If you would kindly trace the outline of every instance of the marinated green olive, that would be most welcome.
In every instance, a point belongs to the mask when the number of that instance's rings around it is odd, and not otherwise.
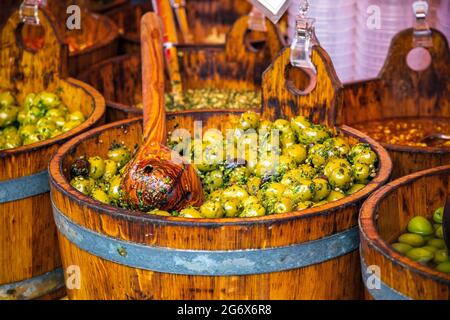
[[[265,215],[266,214],[266,210],[265,209],[262,205],[258,204],[259,205],[251,205],[247,207],[245,207],[240,215],[240,217],[245,218],[260,217]]]
[[[450,274],[450,262],[445,262],[440,264],[435,268],[439,271],[445,273]]]
[[[289,121],[282,119],[277,119],[277,120],[273,122],[273,127],[281,132],[281,134],[285,134],[290,133],[292,129],[291,128]]]
[[[234,199],[227,199],[223,204],[223,210],[225,214],[225,217],[229,218],[233,218],[238,216],[240,213],[240,205],[238,200]]]
[[[92,157],[88,159],[88,160],[90,164],[90,177],[96,180],[101,178],[105,172],[105,164],[104,160],[100,157],[96,156],[98,157]]]
[[[7,91],[7,92],[0,93],[0,107],[4,107],[11,106],[16,104],[16,102],[15,98],[11,92]]]
[[[108,181],[109,180],[113,178],[117,173],[118,169],[117,167],[117,163],[115,161],[108,159],[109,160],[104,160],[104,167],[105,167],[103,175],[103,179]]]
[[[252,177],[250,177],[247,182],[247,190],[250,195],[257,195],[258,192],[260,188],[262,182],[261,178],[254,176]]]
[[[366,164],[365,164],[357,162],[352,165],[352,174],[355,180],[355,182],[364,184],[368,182],[372,173],[372,171],[370,167]]]
[[[61,129],[64,133],[69,131],[77,127],[83,123],[80,121],[68,121],[66,122],[65,122]]]
[[[275,203],[274,208],[274,213],[278,214],[283,213],[291,212],[293,208],[293,203],[291,199],[287,198],[282,198],[277,202]]]
[[[283,194],[283,197],[290,199],[294,204],[298,204],[300,202],[308,201],[312,200],[315,195],[315,187],[313,181],[305,179],[299,179],[298,183],[286,188]]]
[[[297,134],[298,135],[301,131],[302,130],[308,127],[311,127],[312,125],[312,124],[309,120],[302,116],[297,116],[291,120],[291,126],[293,129]]]
[[[322,201],[328,197],[331,191],[331,188],[327,180],[322,178],[316,178],[318,179],[313,179],[315,194],[312,201],[317,202]]]
[[[283,150],[283,155],[289,156],[289,157],[295,161],[296,165],[303,164],[307,157],[307,152],[306,148],[302,145],[298,144],[293,144]]]
[[[351,186],[353,182],[351,172],[348,168],[342,167],[341,167],[332,171],[332,172],[329,177],[328,175],[329,182],[333,189],[346,190],[351,187]]]
[[[327,198],[327,201],[330,202],[334,202],[342,199],[345,198],[345,194],[339,191],[333,190],[333,192],[332,190]]]
[[[83,113],[80,111],[76,111],[72,113],[71,113],[67,116],[67,120],[70,121],[77,122],[81,123],[85,121],[85,117]]]
[[[348,155],[350,151],[350,147],[349,145],[343,138],[339,137],[334,137],[336,138],[327,139],[323,144],[329,151],[329,156],[332,157],[344,157]]]
[[[200,207],[200,212],[203,217],[208,218],[220,218],[224,216],[224,211],[220,202],[208,200]]]
[[[91,194],[92,198],[96,200],[106,204],[110,204],[111,202],[111,201],[107,193],[101,188],[94,188],[91,192]]]
[[[257,129],[259,125],[260,121],[260,119],[259,115],[253,112],[248,111],[243,114],[242,115],[239,122],[240,128],[244,130],[255,129]]]
[[[428,236],[433,234],[434,230],[432,224],[425,218],[421,216],[417,216],[410,220],[407,227],[407,230],[412,233],[418,234],[424,236]]]
[[[223,187],[224,183],[224,177],[222,171],[218,170],[213,170],[215,171],[208,172],[205,176],[203,180],[203,185],[205,189],[209,192],[211,192],[220,188]]]
[[[303,201],[305,202],[301,202],[297,204],[296,209],[298,211],[300,211],[308,209],[312,207],[313,207],[314,203],[311,201]]]
[[[354,184],[351,188],[346,191],[347,195],[351,195],[356,193],[360,191],[366,187],[366,185],[362,184]]]
[[[246,190],[242,187],[235,185],[230,187],[229,187],[224,190],[223,189],[222,197],[225,199],[235,199],[239,201],[242,201],[249,196]]]
[[[118,166],[119,170],[121,168],[131,160],[131,152],[125,147],[121,145],[113,145],[113,147],[109,150],[107,154],[108,158],[116,162]]]
[[[119,176],[114,176],[109,180],[109,184],[108,193],[109,197],[114,201],[116,201],[120,200],[121,196],[121,177]]]
[[[167,217],[171,217],[172,216],[169,212],[156,209],[154,210],[153,210],[149,212],[148,213],[152,215],[163,216]]]
[[[329,176],[331,175],[334,170],[341,167],[344,168],[351,169],[351,166],[349,162],[345,159],[335,158],[331,158],[327,163],[324,169],[324,175],[328,177]]]
[[[301,130],[297,133],[300,143],[307,145],[315,143],[322,143],[326,140],[330,138],[330,134],[329,130],[325,127],[320,125],[311,125],[310,127],[306,127]]]
[[[227,175],[228,186],[229,185],[237,184],[239,185],[243,185],[247,183],[250,173],[248,169],[245,167],[238,167],[233,170],[230,171]]]
[[[203,217],[199,211],[194,208],[190,207],[180,211],[179,216],[181,217],[195,219],[203,218]]]
[[[90,194],[95,183],[92,179],[83,177],[82,176],[78,176],[71,180],[70,184],[73,187],[83,194],[88,195]]]

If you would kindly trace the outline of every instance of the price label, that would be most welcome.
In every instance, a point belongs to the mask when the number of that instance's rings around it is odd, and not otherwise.
[[[288,0],[248,0],[256,7],[268,18],[274,23],[277,23],[286,11],[288,9],[290,1]]]

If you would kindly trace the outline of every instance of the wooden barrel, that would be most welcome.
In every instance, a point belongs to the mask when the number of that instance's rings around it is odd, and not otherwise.
[[[347,126],[336,127],[352,144],[358,141],[370,144],[379,157],[378,175],[362,190],[341,200],[304,211],[254,218],[193,220],[176,217],[160,217],[129,211],[99,203],[77,192],[69,183],[69,167],[78,156],[106,155],[111,143],[119,141],[132,148],[142,142],[142,118],[135,118],[97,128],[64,145],[52,159],[50,165],[54,217],[58,227],[63,266],[75,265],[79,267],[77,288],[68,290],[69,299],[357,299],[363,296],[358,249],[359,244],[357,222],[359,209],[364,199],[388,180],[392,165],[386,151],[377,143],[365,135]],[[310,119],[322,123],[333,122],[337,106],[342,102],[342,89],[325,52],[319,48],[313,50],[313,61],[320,72],[315,89],[309,94],[291,95],[281,81],[291,50],[285,49],[264,75],[263,91],[265,96],[262,114],[271,119],[271,106],[278,105],[276,116],[283,117],[289,112],[308,114]],[[201,121],[204,130],[211,128],[222,130],[236,126],[242,110],[190,111],[167,114],[167,131],[182,128],[194,132],[195,121]],[[290,99],[290,105],[273,96],[272,88],[276,83],[280,96]]]
[[[366,279],[367,291],[370,298],[384,300],[395,299],[402,300],[417,299],[450,300],[450,276],[413,261],[393,250],[390,245],[405,230],[410,219],[420,215],[431,219],[435,209],[444,205],[447,196],[450,192],[450,166],[447,165],[415,173],[401,178],[390,183],[373,194],[364,204],[361,210],[360,222],[361,232],[361,259],[363,274]],[[373,272],[378,269],[378,273]]]
[[[10,90],[17,94],[19,101],[23,101],[27,93],[44,91],[60,91],[62,100],[70,110],[81,110],[87,119],[82,125],[58,137],[38,143],[13,149],[0,151],[0,299],[35,299],[44,296],[57,297],[64,292],[64,282],[57,240],[56,228],[52,217],[47,168],[49,159],[63,142],[101,123],[105,112],[104,99],[92,87],[73,79],[65,79],[68,54],[67,47],[62,45],[45,13],[40,12],[41,25],[46,32],[45,44],[39,51],[28,51],[15,36],[21,21],[17,11],[8,20],[1,32],[0,90]]]
[[[344,95],[343,122],[351,126],[359,126],[364,127],[369,121],[381,121],[391,119],[398,119],[398,121],[412,117],[436,118],[450,123],[450,55],[447,41],[445,35],[436,30],[432,29],[432,47],[427,48],[432,58],[431,65],[423,71],[414,71],[407,65],[408,55],[414,47],[413,34],[413,29],[408,29],[399,33],[392,41],[386,62],[378,78],[349,84],[345,86]],[[400,177],[411,173],[438,166],[450,164],[450,148],[422,147],[414,147],[382,143],[389,152],[394,164],[393,178]]]
[[[223,45],[176,45],[178,52],[181,78],[183,89],[199,89],[207,87],[226,89],[247,90],[260,90],[262,81],[262,74],[282,48],[283,43],[275,26],[270,24],[266,37],[267,45],[261,50],[252,50],[244,40],[247,33],[247,17],[242,17],[234,26],[228,37],[227,44]],[[107,102],[107,122],[115,121],[142,115],[142,110],[135,107],[142,99],[142,90],[141,61],[140,54],[136,53],[107,60],[93,66],[78,76],[80,80],[90,84],[103,94]],[[167,92],[171,88],[166,88]]]

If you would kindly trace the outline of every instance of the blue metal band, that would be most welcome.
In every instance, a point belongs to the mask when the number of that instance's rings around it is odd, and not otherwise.
[[[64,276],[62,268],[58,268],[45,274],[22,281],[8,284],[0,285],[0,300],[27,300],[36,299],[53,292],[64,287]]]
[[[59,230],[65,237],[79,248],[101,258],[127,266],[156,272],[188,275],[221,276],[247,275],[277,272],[305,267],[323,262],[349,253],[357,249],[359,244],[359,235],[356,227],[332,236],[309,242],[291,246],[262,249],[222,251],[184,250],[138,244],[106,236],[87,229],[72,222],[53,205],[55,222]]]
[[[49,192],[50,190],[48,172],[44,171],[39,173],[28,176],[21,177],[13,180],[0,181],[0,204],[3,203],[19,200],[38,195]]]
[[[369,269],[362,256],[361,255],[361,260],[362,276],[365,286],[367,290],[374,300],[412,300],[412,299],[390,287],[382,281],[377,276],[370,272],[368,272]],[[376,288],[369,288],[368,283],[369,281],[373,281],[380,285]]]

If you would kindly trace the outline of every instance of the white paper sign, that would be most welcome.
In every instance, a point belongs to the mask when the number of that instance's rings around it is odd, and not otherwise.
[[[270,19],[273,23],[277,23],[286,11],[288,9],[290,0],[249,0],[249,2],[250,2],[262,12],[266,15],[266,17]]]

